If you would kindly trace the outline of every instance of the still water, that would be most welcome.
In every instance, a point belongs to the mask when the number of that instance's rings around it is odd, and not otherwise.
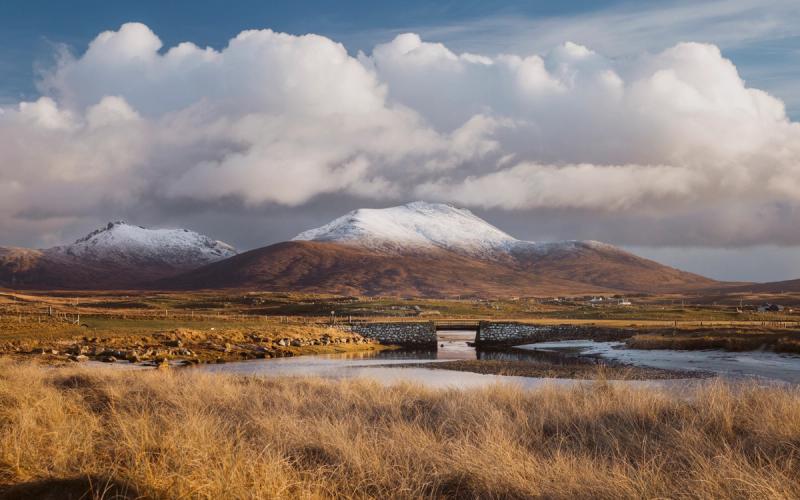
[[[542,358],[540,353],[519,350],[498,352],[478,351],[467,343],[474,340],[475,333],[471,331],[440,332],[438,350],[400,350],[373,352],[356,352],[340,354],[305,356],[239,362],[214,365],[200,365],[195,369],[211,372],[263,376],[312,376],[336,379],[361,378],[388,384],[403,382],[416,383],[434,388],[468,388],[489,386],[499,383],[509,383],[526,388],[532,388],[544,385],[567,385],[584,384],[588,382],[568,379],[552,379],[494,375],[419,367],[402,367],[396,366],[412,363],[435,363],[454,360],[502,359],[525,360],[538,363]],[[646,385],[650,382],[618,382],[634,385]],[[656,385],[665,385],[668,383],[659,381]]]
[[[690,351],[625,349],[623,342],[598,342],[587,340],[576,340],[533,343],[502,351],[481,351],[470,345],[474,339],[474,331],[453,331],[439,333],[438,349],[416,350],[369,351],[236,362],[221,364],[200,365],[192,369],[208,372],[263,376],[313,376],[337,379],[364,378],[387,384],[402,382],[412,382],[435,388],[467,388],[488,386],[499,383],[511,383],[528,389],[546,384],[569,385],[584,384],[588,382],[575,380],[493,375],[427,368],[423,366],[407,367],[398,365],[417,364],[430,364],[455,360],[495,359],[521,361],[532,363],[570,363],[575,357],[606,360],[638,366],[676,370],[699,370],[733,380],[752,379],[800,384],[800,356],[759,351],[735,353],[718,350]],[[669,381],[615,381],[614,384],[672,387],[695,383],[698,379],[684,379]],[[145,369],[145,366],[114,363],[115,368]],[[94,365],[108,367],[107,363],[89,363]]]

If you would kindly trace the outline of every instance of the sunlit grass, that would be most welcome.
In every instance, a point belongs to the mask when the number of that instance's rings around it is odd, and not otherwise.
[[[129,488],[145,496],[165,498],[362,498],[473,497],[496,498],[795,498],[800,496],[800,395],[796,389],[733,387],[720,383],[674,393],[653,389],[620,388],[603,382],[572,389],[552,387],[530,392],[504,386],[469,391],[431,390],[409,385],[386,387],[362,381],[336,382],[313,379],[262,379],[204,374],[196,371],[129,373],[81,368],[55,369],[0,360],[0,485],[85,477]]]

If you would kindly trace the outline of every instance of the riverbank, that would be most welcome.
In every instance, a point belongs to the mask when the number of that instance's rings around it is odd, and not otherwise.
[[[659,331],[637,334],[626,340],[626,344],[629,348],[640,349],[706,350],[711,349],[720,349],[732,352],[740,352],[760,350],[767,350],[779,353],[791,353],[800,354],[800,332],[796,331],[753,329],[727,329],[699,329],[684,331],[679,330],[669,331]]]
[[[33,359],[46,364],[64,364],[92,360],[112,363],[119,362],[158,364],[170,363],[197,364],[276,358],[309,354],[328,354],[358,351],[374,351],[392,348],[372,341],[354,333],[337,328],[311,324],[283,324],[276,322],[204,323],[129,320],[105,324],[101,323],[65,328],[63,324],[54,321],[20,323],[6,319],[7,326],[0,323],[4,334],[0,344],[0,354],[16,358]],[[178,326],[187,323],[192,327]]]
[[[406,384],[387,386],[361,381],[241,377],[204,374],[194,370],[144,371],[90,370],[76,365],[54,369],[3,359],[0,368],[0,497],[13,498],[92,491],[96,498],[120,492],[122,498],[289,498],[462,498],[466,497],[627,498],[697,497],[702,498],[795,498],[800,496],[800,463],[795,459],[800,438],[800,394],[796,389],[708,382],[674,393],[663,389],[626,387],[597,383],[568,388],[550,387],[529,392],[503,385],[479,390],[429,390]]]
[[[556,378],[590,380],[667,380],[674,379],[707,378],[712,376],[705,372],[672,370],[642,367],[621,364],[597,363],[585,363],[583,358],[576,357],[573,363],[541,361],[537,362],[506,360],[457,360],[434,363],[402,365],[434,369],[449,370],[484,374],[541,378]]]

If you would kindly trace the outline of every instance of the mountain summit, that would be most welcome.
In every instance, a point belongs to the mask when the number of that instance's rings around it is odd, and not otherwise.
[[[404,205],[380,209],[357,209],[323,226],[300,233],[292,241],[314,241],[344,243],[383,252],[398,253],[429,250],[438,248],[481,258],[491,258],[513,254],[542,256],[555,252],[597,250],[609,252],[625,252],[612,245],[590,240],[573,240],[541,243],[516,239],[466,209],[454,207],[448,204],[415,201]]]
[[[22,287],[39,288],[122,288],[140,286],[150,281],[170,277],[236,255],[236,251],[232,246],[187,229],[150,229],[115,220],[70,244],[42,250],[0,247],[0,284]]]
[[[123,221],[115,221],[77,240],[72,244],[52,249],[64,254],[79,258],[101,261],[152,263],[156,261],[178,268],[193,268],[236,255],[236,251],[232,246],[187,229],[151,229],[129,224]]]
[[[323,226],[300,233],[292,241],[313,241],[346,243],[379,251],[394,252],[416,251],[437,248],[478,256],[488,256],[499,251],[507,252],[519,241],[465,209],[461,209],[445,204],[417,201],[405,205],[381,209],[357,209]]]

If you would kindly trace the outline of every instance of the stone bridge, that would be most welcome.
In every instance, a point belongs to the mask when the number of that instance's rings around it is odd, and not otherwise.
[[[423,346],[436,347],[438,339],[436,331],[445,330],[472,330],[476,332],[475,339],[476,346],[489,347],[510,346],[545,341],[594,338],[600,340],[615,340],[628,337],[634,332],[626,330],[603,328],[592,325],[546,325],[507,321],[461,320],[437,320],[414,322],[373,322],[351,325],[352,331],[385,344],[409,346]]]

